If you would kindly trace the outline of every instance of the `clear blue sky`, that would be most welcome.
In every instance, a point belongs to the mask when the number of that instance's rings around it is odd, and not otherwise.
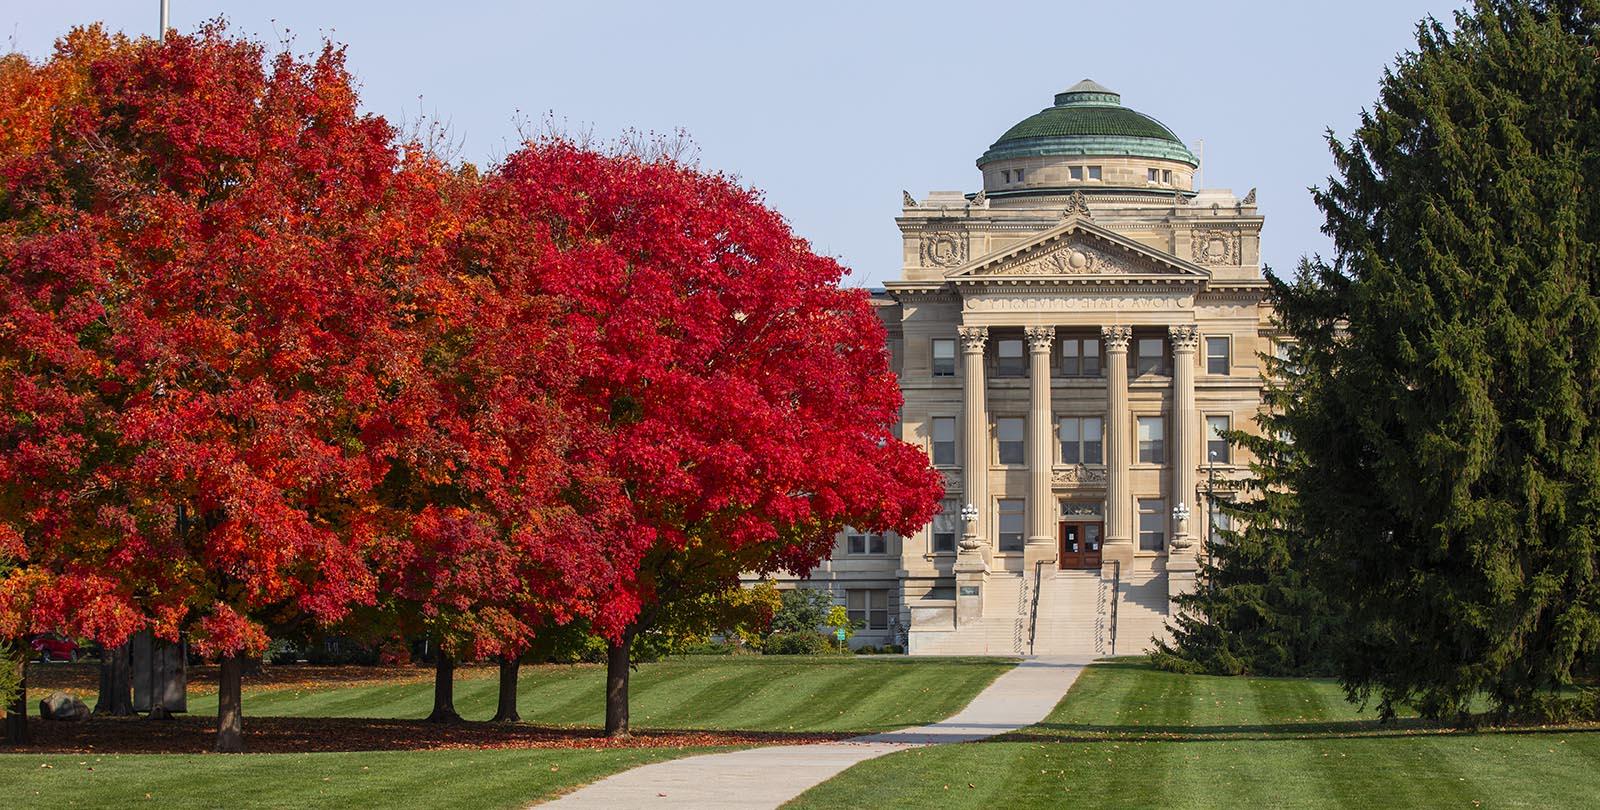
[[[1087,76],[1122,93],[1126,104],[1161,119],[1194,148],[1204,139],[1205,187],[1259,188],[1265,262],[1286,272],[1305,254],[1330,250],[1306,188],[1323,184],[1332,167],[1321,135],[1326,127],[1347,137],[1363,107],[1371,106],[1382,69],[1413,42],[1414,23],[1429,13],[1444,19],[1466,0],[1346,0],[1342,2],[1066,2],[1021,3],[755,2],[342,2],[210,2],[171,0],[173,27],[188,32],[204,19],[225,14],[238,31],[272,43],[292,34],[296,51],[309,51],[325,35],[345,43],[368,109],[395,119],[415,120],[421,112],[447,121],[466,158],[486,164],[515,143],[517,111],[536,121],[547,112],[606,137],[624,129],[687,130],[699,146],[703,166],[732,173],[760,190],[820,252],[836,256],[855,270],[848,283],[876,285],[899,274],[900,248],[894,221],[902,191],[977,190],[976,157],[1010,125],[1050,104],[1052,94]],[[10,2],[0,16],[10,48],[40,59],[70,26],[98,20],[129,34],[153,34],[158,26],[158,0]]]

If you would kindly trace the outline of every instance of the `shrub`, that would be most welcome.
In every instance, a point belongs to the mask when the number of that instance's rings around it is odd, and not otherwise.
[[[858,655],[873,655],[879,653],[879,649],[873,645],[867,644],[855,649],[854,652]]]
[[[811,589],[794,589],[781,592],[779,608],[772,618],[771,627],[774,633],[815,632],[828,621],[830,609],[834,606],[833,597],[826,591]]]
[[[883,654],[904,654],[905,650],[900,645],[891,643],[882,646],[879,651]]]
[[[835,652],[832,640],[814,631],[776,632],[766,640],[764,652],[770,655],[823,655]]]

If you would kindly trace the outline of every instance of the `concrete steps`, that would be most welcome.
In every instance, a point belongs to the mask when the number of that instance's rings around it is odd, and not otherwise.
[[[1146,573],[1123,577],[1118,589],[1117,620],[1114,649],[1111,628],[1112,583],[1095,571],[1047,571],[1039,584],[1037,614],[1030,651],[1028,621],[1033,599],[1033,578],[1012,574],[992,574],[987,582],[983,618],[944,632],[917,632],[915,627],[910,635],[910,654],[926,655],[1068,656],[1079,659],[1140,653],[1150,649],[1152,637],[1166,637],[1167,583],[1165,573]]]

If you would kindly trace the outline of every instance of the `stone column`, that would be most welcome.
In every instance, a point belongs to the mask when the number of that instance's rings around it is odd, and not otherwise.
[[[1120,561],[1125,569],[1131,564],[1134,554],[1133,509],[1130,478],[1132,453],[1131,414],[1128,396],[1128,349],[1133,334],[1130,326],[1103,326],[1101,335],[1106,349],[1107,403],[1105,446],[1108,481],[1106,512],[1106,534],[1103,545],[1102,559],[1104,563]]]
[[[1196,485],[1197,451],[1203,439],[1195,402],[1194,377],[1199,334],[1195,324],[1170,326],[1169,333],[1173,354],[1173,381],[1171,422],[1172,472],[1171,508],[1183,503],[1189,514],[1194,514]],[[1190,536],[1188,518],[1176,520],[1167,561],[1169,596],[1192,589],[1197,566],[1195,544]]]
[[[1031,576],[1037,562],[1056,560],[1056,508],[1052,490],[1054,421],[1051,396],[1050,355],[1055,335],[1054,326],[1026,327],[1025,333],[1030,355],[1030,413],[1028,421],[1028,531],[1024,553],[1024,576]]]
[[[986,409],[986,388],[984,370],[984,350],[988,335],[987,326],[959,326],[958,330],[962,347],[963,400],[962,475],[964,531],[954,569],[957,587],[957,625],[964,624],[982,617],[984,589],[989,569],[989,548],[983,538],[988,512],[987,484],[989,468],[988,420]]]

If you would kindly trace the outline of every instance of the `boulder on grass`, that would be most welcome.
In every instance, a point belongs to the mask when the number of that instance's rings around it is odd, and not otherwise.
[[[65,692],[56,691],[51,693],[40,701],[39,706],[41,718],[45,720],[72,721],[82,721],[88,719],[90,711],[86,704],[76,696]]]

